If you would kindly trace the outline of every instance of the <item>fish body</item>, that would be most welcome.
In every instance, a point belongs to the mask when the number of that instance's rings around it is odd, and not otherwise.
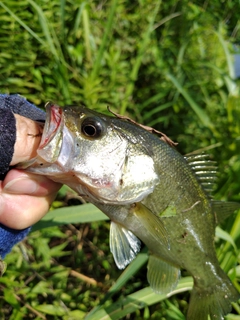
[[[47,107],[47,119],[37,157],[29,162],[21,165],[24,169],[37,174],[43,174],[56,181],[66,184],[99,208],[111,219],[110,238],[110,247],[118,268],[124,268],[136,255],[140,248],[140,240],[146,244],[149,249],[148,280],[154,291],[160,293],[168,293],[176,287],[181,269],[185,269],[193,276],[194,282],[187,318],[189,320],[197,320],[220,319],[231,310],[231,303],[239,300],[239,294],[219,265],[214,248],[215,226],[227,215],[239,208],[239,204],[212,201],[205,190],[211,188],[215,173],[214,163],[208,160],[202,155],[195,155],[184,157],[168,144],[137,125],[117,117],[112,117],[97,113],[84,107],[69,107],[61,108],[50,103]]]

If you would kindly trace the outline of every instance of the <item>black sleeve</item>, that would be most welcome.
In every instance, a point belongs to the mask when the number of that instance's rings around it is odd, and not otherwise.
[[[0,94],[0,180],[2,180],[9,169],[9,165],[13,156],[14,146],[16,139],[16,123],[14,113],[21,115],[36,121],[45,121],[45,112],[37,108],[32,104],[22,97],[18,95],[12,95]],[[14,230],[4,226],[5,225],[0,224],[0,259],[5,257],[7,253],[9,253],[14,245],[21,240],[27,235],[31,228],[27,228],[23,230]]]
[[[13,154],[14,150],[14,146],[16,139],[16,122],[13,113],[15,113],[36,121],[45,121],[45,112],[39,109],[29,102],[24,98],[18,95],[12,95],[0,94],[0,180],[4,179],[4,176],[9,169],[9,165],[11,161]]]
[[[16,123],[15,118],[11,110],[7,110],[1,109],[1,104],[0,107],[0,180],[8,169],[13,155],[14,149],[14,144],[16,140]]]

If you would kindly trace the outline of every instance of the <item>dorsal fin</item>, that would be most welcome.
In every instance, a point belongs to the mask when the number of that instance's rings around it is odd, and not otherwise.
[[[185,156],[185,158],[189,165],[192,169],[200,182],[205,191],[210,195],[212,193],[214,185],[216,178],[217,169],[216,162],[211,160],[209,160],[209,155],[205,154],[190,154]]]

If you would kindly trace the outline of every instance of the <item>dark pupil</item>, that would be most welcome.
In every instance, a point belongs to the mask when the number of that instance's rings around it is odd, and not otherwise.
[[[97,131],[96,127],[94,125],[90,124],[89,125],[85,125],[83,129],[83,132],[88,136],[94,137],[96,135]]]
[[[97,139],[101,137],[103,133],[103,127],[101,121],[95,118],[89,117],[85,119],[84,118],[81,128],[82,132],[86,137],[91,138]]]

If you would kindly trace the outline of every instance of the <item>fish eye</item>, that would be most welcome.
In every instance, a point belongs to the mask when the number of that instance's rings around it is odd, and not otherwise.
[[[84,135],[89,138],[96,139],[102,136],[104,132],[104,128],[103,125],[99,119],[88,117],[89,118],[85,118],[82,123],[81,130]]]

